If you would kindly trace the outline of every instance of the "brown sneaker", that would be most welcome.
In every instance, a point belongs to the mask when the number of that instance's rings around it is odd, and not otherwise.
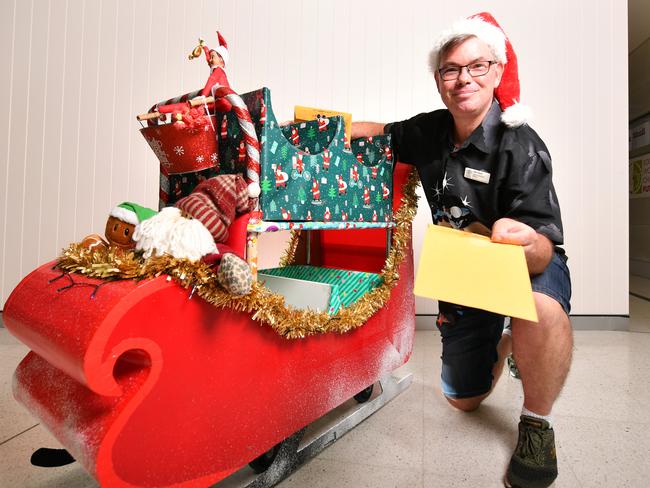
[[[553,430],[545,420],[522,415],[519,425],[519,436],[517,446],[511,459],[504,483],[507,488],[546,488],[554,482],[558,474],[556,453]]]

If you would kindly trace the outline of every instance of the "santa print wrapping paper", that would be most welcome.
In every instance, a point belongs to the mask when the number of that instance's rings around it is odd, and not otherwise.
[[[352,140],[350,149],[345,148],[344,124],[341,117],[320,117],[316,120],[280,127],[273,112],[269,89],[264,88],[241,95],[248,108],[261,144],[260,202],[264,220],[273,221],[368,222],[388,222],[392,220],[392,175],[394,165],[389,135]],[[247,158],[243,137],[235,112],[216,113],[204,130],[192,129],[177,129],[168,124],[144,128],[141,132],[160,161],[160,207],[172,205],[181,198],[188,195],[199,182],[218,174],[245,173]]]
[[[273,112],[269,89],[262,89],[241,95],[255,124],[261,146],[261,207],[265,221],[318,221],[387,222],[392,219],[392,186],[393,160],[389,135],[352,140],[350,150],[345,149],[343,120],[339,117],[326,118],[280,127]],[[220,173],[244,172],[246,163],[246,156],[241,133],[235,115],[216,113],[216,128],[219,140]]]

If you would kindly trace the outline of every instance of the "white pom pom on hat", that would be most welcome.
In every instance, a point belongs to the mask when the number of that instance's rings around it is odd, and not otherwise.
[[[528,123],[533,113],[527,106],[520,104],[520,86],[518,76],[518,67],[517,58],[511,43],[503,30],[491,14],[484,12],[457,21],[448,29],[442,32],[436,41],[429,57],[429,65],[432,72],[436,73],[439,65],[439,54],[442,47],[455,37],[462,35],[473,35],[487,44],[493,51],[497,61],[504,63],[504,69],[499,86],[495,89],[494,94],[503,112],[501,119],[508,127],[517,127]]]

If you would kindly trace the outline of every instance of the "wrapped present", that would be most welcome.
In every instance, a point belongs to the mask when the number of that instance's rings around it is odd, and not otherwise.
[[[282,291],[287,303],[296,305],[302,308],[309,308],[298,304],[305,304],[304,298],[312,299],[314,304],[327,303],[327,314],[334,315],[343,307],[347,307],[353,304],[367,292],[381,284],[381,277],[375,273],[371,273],[303,265],[292,265],[288,266],[262,270],[258,272],[259,280],[264,281],[267,276],[284,278],[284,282],[280,281],[267,282],[266,285],[277,292]],[[324,302],[320,299],[324,293],[329,295]],[[323,290],[322,284],[329,285]]]
[[[241,95],[251,114],[261,145],[260,203],[265,221],[323,221],[386,222],[392,220],[392,176],[394,164],[389,135],[352,140],[350,149],[345,148],[345,126],[341,117],[320,117],[315,120],[280,127],[274,114],[269,89],[262,89]],[[216,124],[219,141],[219,172],[245,172],[246,153],[240,128],[234,113],[216,113]]]
[[[345,143],[345,126],[342,118],[321,116],[314,120],[281,127],[274,114],[269,90],[264,88],[241,95],[242,102],[247,107],[260,144],[260,205],[264,221],[370,222],[378,223],[392,221],[392,176],[394,164],[389,135],[352,140],[348,149]],[[213,113],[201,129],[178,129],[171,124],[153,125],[141,131],[161,163],[161,205],[170,205],[190,192],[199,182],[216,174],[246,173],[250,148],[246,145],[241,123],[234,111]]]

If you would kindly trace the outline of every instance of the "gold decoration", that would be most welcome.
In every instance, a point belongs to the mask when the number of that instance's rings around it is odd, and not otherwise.
[[[199,43],[188,56],[188,59],[191,60],[200,57],[203,51],[204,41],[204,40],[199,38]]]
[[[258,282],[254,282],[250,294],[243,296],[233,296],[218,285],[215,274],[209,266],[204,263],[174,258],[170,256],[153,257],[146,260],[131,251],[127,252],[111,247],[107,249],[88,250],[75,243],[65,249],[59,259],[57,267],[65,271],[103,279],[141,279],[152,278],[165,274],[170,276],[184,288],[194,288],[194,293],[218,308],[226,308],[251,314],[254,320],[268,325],[279,334],[288,339],[304,338],[316,334],[333,332],[343,334],[361,326],[388,301],[392,289],[399,279],[399,268],[404,259],[411,236],[411,224],[417,209],[417,196],[415,192],[418,182],[417,171],[412,170],[405,185],[401,204],[394,216],[396,226],[393,230],[391,248],[381,273],[382,284],[367,293],[354,304],[331,316],[324,312],[297,309],[285,304],[284,297],[274,293]],[[293,230],[290,243],[281,261],[281,267],[293,263],[300,233]]]

